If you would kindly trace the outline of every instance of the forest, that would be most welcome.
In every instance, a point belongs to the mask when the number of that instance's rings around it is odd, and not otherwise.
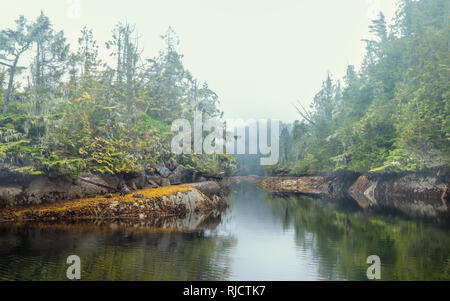
[[[214,175],[230,174],[237,163],[231,155],[190,155],[174,156],[170,151],[170,123],[177,118],[192,120],[194,110],[202,111],[205,118],[218,117],[222,114],[218,108],[218,96],[209,88],[207,83],[200,83],[183,65],[182,56],[176,49],[179,39],[171,27],[161,36],[166,46],[155,58],[144,58],[139,36],[135,27],[127,23],[119,23],[113,28],[111,38],[105,45],[115,64],[109,66],[99,58],[99,46],[91,29],[83,28],[80,34],[76,51],[72,51],[62,31],[56,31],[48,17],[42,12],[36,20],[30,22],[21,15],[15,22],[16,27],[0,30],[0,99],[2,110],[0,117],[0,168],[3,172],[20,174],[75,177],[82,174],[118,174],[152,170],[158,166],[178,165],[197,174]],[[28,66],[24,58],[31,58]]]
[[[363,172],[381,172],[414,171],[437,166],[448,165],[450,161],[450,24],[450,3],[445,0],[425,0],[419,1],[401,0],[393,25],[388,25],[382,12],[379,18],[373,21],[369,31],[374,34],[374,39],[366,40],[366,56],[358,73],[354,66],[348,66],[345,77],[341,80],[336,80],[329,74],[323,82],[321,89],[314,98],[309,109],[299,103],[296,107],[301,118],[291,128],[287,127],[281,132],[280,143],[281,160],[278,165],[267,168],[266,172],[277,174],[282,173],[303,174],[344,170]]]
[[[194,296],[193,281],[269,282],[266,296],[299,291],[294,281],[417,281],[450,280],[450,0],[295,0],[287,1],[235,0],[217,1],[105,0],[87,1],[19,0],[2,3],[0,21],[0,281],[116,281],[167,281],[143,284],[147,293],[181,296],[187,287]],[[172,289],[172,280],[182,283]]]
[[[162,37],[166,46],[155,58],[145,58],[135,26],[128,23],[119,23],[113,28],[110,40],[104,45],[115,63],[108,64],[99,59],[99,46],[91,29],[83,28],[76,46],[71,48],[62,31],[56,31],[48,17],[42,12],[33,22],[19,16],[14,27],[0,30],[0,99],[2,110],[0,117],[0,170],[10,173],[76,177],[81,174],[118,174],[151,170],[161,165],[177,164],[196,173],[208,175],[232,175],[237,169],[241,173],[262,173],[262,167],[254,164],[259,157],[220,155],[175,155],[170,152],[170,123],[177,118],[192,120],[195,110],[202,111],[204,118],[222,117],[218,95],[204,83],[200,83],[182,64],[183,55],[178,52],[179,39],[171,27]],[[366,41],[366,55],[361,67],[349,66],[343,79],[337,81],[329,73],[308,109],[298,102],[299,120],[292,124],[283,124],[280,139],[280,162],[264,169],[267,174],[310,174],[343,170],[365,172],[418,170],[450,164],[450,85],[449,2],[445,0],[402,0],[394,20],[389,25],[382,12],[369,28],[374,38]]]

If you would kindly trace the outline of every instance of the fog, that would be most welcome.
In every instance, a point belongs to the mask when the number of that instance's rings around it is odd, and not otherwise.
[[[294,0],[272,1],[251,0],[241,1],[193,0],[189,1],[177,0],[134,0],[122,1],[100,0],[92,1],[78,0],[28,0],[4,1],[0,15],[0,28],[12,27],[14,19],[22,13],[29,19],[35,19],[43,7],[56,29],[63,29],[72,46],[76,48],[80,30],[84,26],[94,30],[94,36],[101,47],[102,58],[106,61],[110,59],[103,44],[110,39],[112,29],[119,20],[135,24],[140,35],[145,57],[154,57],[163,46],[160,36],[172,25],[181,40],[178,50],[184,54],[184,64],[199,80],[208,82],[210,88],[218,94],[226,118],[256,119],[271,118],[289,122],[299,118],[291,104],[299,100],[305,105],[309,104],[329,71],[336,78],[342,77],[348,64],[353,64],[358,68],[364,56],[365,46],[361,39],[370,36],[368,30],[369,22],[381,9],[389,21],[394,15],[396,6],[393,0],[352,0],[338,1],[316,0]],[[80,5],[79,15],[72,9],[79,1]],[[20,64],[28,66],[27,59],[23,59]]]

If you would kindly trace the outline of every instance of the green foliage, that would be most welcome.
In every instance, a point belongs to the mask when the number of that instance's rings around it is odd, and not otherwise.
[[[424,221],[410,220],[401,217],[397,214],[379,213],[368,210],[363,212],[344,203],[304,196],[297,196],[281,197],[274,195],[267,195],[265,201],[270,207],[273,214],[283,225],[294,225],[296,245],[304,247],[309,242],[309,238],[312,232],[316,243],[310,244],[314,251],[323,261],[336,263],[319,269],[323,278],[333,280],[337,279],[366,280],[367,254],[377,253],[388,262],[383,268],[382,280],[448,280],[450,276],[450,264],[443,264],[450,253],[450,236],[445,226],[440,226]]]
[[[450,30],[450,13],[448,2],[444,0],[405,1],[401,3],[394,25],[389,32],[383,15],[373,22],[369,29],[377,37],[373,40],[364,40],[367,44],[367,53],[360,72],[356,72],[354,66],[349,66],[342,87],[328,76],[313,101],[310,112],[304,109],[299,111],[304,121],[295,123],[291,135],[293,140],[289,158],[292,173],[299,174],[331,171],[345,169],[360,171],[413,170],[450,163],[450,53],[448,49]],[[271,170],[281,169],[276,167]]]
[[[51,176],[75,176],[86,173],[113,174],[137,172],[169,163],[185,163],[193,172],[210,175],[228,175],[233,173],[236,163],[231,156],[194,155],[176,159],[170,150],[170,124],[174,119],[182,117],[192,119],[194,109],[202,110],[207,117],[219,116],[217,95],[204,83],[201,87],[182,63],[182,55],[177,52],[175,34],[171,29],[162,37],[168,46],[156,59],[146,60],[140,57],[139,38],[135,33],[134,25],[119,23],[113,30],[112,40],[106,46],[117,60],[114,68],[104,64],[98,59],[98,46],[91,30],[82,29],[77,53],[71,53],[63,33],[55,31],[48,17],[41,13],[34,22],[29,23],[23,18],[19,18],[17,33],[13,30],[0,31],[0,62],[8,56],[19,55],[15,46],[18,38],[24,46],[23,51],[32,51],[33,60],[30,69],[23,68],[17,71],[25,71],[29,77],[29,87],[24,89],[12,88],[7,114],[0,115],[0,168],[31,174],[45,174]],[[0,95],[3,102],[5,93],[2,88],[7,80],[7,73],[0,69]]]
[[[229,176],[233,173],[237,166],[237,162],[235,158],[231,155],[226,154],[220,155],[191,154],[193,155],[181,155],[179,161],[182,167],[193,172],[195,174],[207,176]]]

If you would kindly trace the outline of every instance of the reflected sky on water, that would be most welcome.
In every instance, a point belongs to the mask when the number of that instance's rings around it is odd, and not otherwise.
[[[300,196],[273,195],[255,188],[251,183],[241,183],[231,187],[228,197],[230,207],[226,213],[206,218],[197,230],[185,229],[154,229],[145,225],[129,223],[101,224],[0,226],[0,280],[66,280],[66,260],[69,255],[80,255],[82,268],[82,280],[366,280],[367,258],[370,254],[380,256],[382,265],[381,280],[450,280],[450,233],[448,226],[429,221],[409,219],[393,214],[382,214],[360,209],[351,201],[340,201]]]

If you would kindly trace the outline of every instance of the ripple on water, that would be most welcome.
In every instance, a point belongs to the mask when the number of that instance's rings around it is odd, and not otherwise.
[[[0,280],[66,280],[66,260],[69,255],[79,255],[82,261],[82,280],[343,280],[364,280],[366,276],[366,258],[370,255],[379,255],[382,262],[382,280],[450,280],[450,231],[416,221],[343,211],[326,202],[306,197],[279,198],[258,190],[251,185],[243,184],[236,186],[236,193],[229,199],[233,204],[217,228],[192,233],[155,231],[151,229],[139,230],[86,227],[88,229],[69,226],[61,228],[44,227],[28,228],[10,228],[0,227]]]

